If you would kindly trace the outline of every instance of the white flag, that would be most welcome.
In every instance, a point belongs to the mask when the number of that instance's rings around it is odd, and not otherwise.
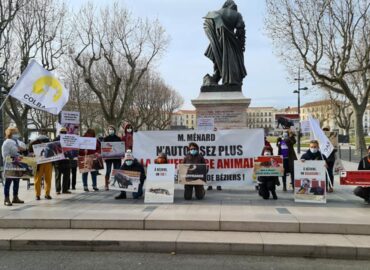
[[[332,152],[334,149],[334,147],[329,139],[325,134],[324,132],[320,127],[320,126],[316,120],[310,116],[309,119],[310,124],[313,135],[316,140],[319,141],[319,145],[321,153],[326,157],[329,157]]]
[[[69,96],[69,92],[51,72],[46,70],[40,65],[36,61],[32,60],[14,86],[8,94],[19,100],[19,101],[39,110],[43,110],[56,115],[62,110],[63,106],[67,103]]]

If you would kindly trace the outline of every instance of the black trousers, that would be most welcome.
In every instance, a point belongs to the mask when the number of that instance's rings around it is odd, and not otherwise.
[[[70,180],[71,170],[69,166],[63,166],[55,165],[55,180],[56,192],[66,192],[69,190],[70,186]],[[61,183],[61,179],[62,181],[62,186]]]
[[[363,199],[367,202],[370,202],[370,187],[359,187],[361,186],[354,188],[354,194],[359,197]]]
[[[205,190],[203,185],[185,185],[184,195],[184,199],[186,200],[190,200],[192,199],[193,189],[194,187],[195,192],[195,196],[198,200],[202,200],[205,196]]]

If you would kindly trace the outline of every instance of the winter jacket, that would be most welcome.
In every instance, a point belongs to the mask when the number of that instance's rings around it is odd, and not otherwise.
[[[298,159],[297,158],[294,148],[294,146],[296,142],[295,136],[293,135],[286,139],[284,139],[284,140],[286,144],[288,147],[288,157],[289,165],[288,170],[290,170],[286,172],[294,172],[294,161]],[[282,155],[281,142],[283,139],[279,138],[278,137],[277,143],[278,151],[278,155]]]
[[[134,149],[133,148],[133,128],[131,124],[126,124],[124,127],[124,135],[121,140],[125,142],[125,151]],[[132,132],[128,132],[127,129],[130,128],[132,129]]]
[[[52,163],[57,167],[63,168],[67,169],[65,168],[70,168],[71,165],[70,160],[70,159],[66,157],[65,159],[56,161]],[[56,142],[60,142],[60,135],[59,135],[52,141]]]
[[[365,157],[359,162],[358,169],[359,170],[370,170],[370,159],[369,157]]]
[[[192,156],[194,155],[189,154],[187,155],[186,155],[182,162],[184,164],[206,164],[206,162],[203,156],[199,154]]]
[[[306,153],[301,156],[301,159],[304,160],[326,160],[326,158],[322,155],[320,151],[319,150],[316,154],[312,153],[309,149]]]
[[[17,145],[17,141],[16,141],[12,139],[6,139],[3,144],[2,147],[2,154],[3,160],[5,160],[7,156],[14,157],[19,156],[18,146]]]

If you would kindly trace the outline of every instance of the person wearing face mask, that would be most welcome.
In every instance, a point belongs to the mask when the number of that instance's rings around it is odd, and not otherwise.
[[[113,169],[119,169],[121,166],[121,159],[108,159],[106,160],[105,161],[106,165],[105,184],[105,190],[109,190],[109,181],[112,168],[113,166]],[[116,130],[114,126],[113,125],[109,125],[108,128],[108,135],[105,137],[103,139],[104,142],[120,142],[122,141],[121,138],[116,135]]]
[[[191,142],[188,147],[189,148],[189,152],[185,157],[182,162],[184,164],[206,164],[206,162],[204,158],[199,152],[199,147],[196,143],[192,142]],[[190,200],[192,199],[193,187],[195,191],[195,195],[198,200],[202,200],[205,196],[205,190],[203,185],[185,185],[184,188],[185,188],[184,193],[184,199],[186,200]]]
[[[319,142],[316,140],[311,140],[309,146],[309,148],[306,153],[301,156],[301,161],[310,160],[325,160],[325,158],[321,153],[319,149]]]
[[[278,155],[283,156],[284,176],[283,174],[282,180],[283,178],[283,191],[287,191],[286,180],[287,174],[290,173],[291,179],[291,184],[293,188],[294,182],[294,161],[298,159],[297,158],[294,148],[294,144],[296,143],[295,135],[294,133],[289,131],[290,130],[284,130],[282,138],[279,137],[277,141],[278,153]]]
[[[259,184],[258,192],[261,197],[266,200],[270,198],[270,192],[274,200],[278,199],[276,192],[276,186],[279,182],[279,180],[278,176],[258,176],[257,180]],[[265,146],[262,153],[263,156],[272,156],[273,154],[273,150],[271,147]]]
[[[126,151],[122,166],[121,166],[120,170],[122,170],[140,172],[140,183],[138,188],[138,192],[133,192],[132,194],[134,199],[139,199],[143,194],[143,185],[146,178],[146,176],[144,168],[138,161],[138,160],[133,157],[132,153],[129,149],[128,151]],[[114,199],[126,199],[126,193],[125,191],[121,191],[120,195],[119,195]]]
[[[71,166],[71,162],[69,158],[67,156],[65,159],[54,162],[55,174],[55,184],[56,192],[58,195],[62,192],[64,194],[72,194],[69,190],[70,186]],[[67,134],[67,129],[64,127],[62,127],[59,132],[59,134]],[[53,140],[56,141],[60,141],[60,135],[59,135]]]
[[[364,187],[358,186],[360,187],[356,187],[353,192],[354,192],[355,195],[363,199],[364,199],[365,202],[370,204],[370,187]],[[367,156],[366,156],[360,161],[358,166],[358,170],[370,170],[370,147],[369,145]]]
[[[155,164],[168,164],[168,162],[167,155],[164,153],[159,153],[155,161],[154,160]]]
[[[121,140],[125,142],[125,150],[133,150],[133,128],[131,124],[126,123],[124,126],[123,124],[124,134]]]
[[[24,144],[18,139],[20,138],[18,129],[14,127],[8,127],[5,132],[5,136],[6,140],[3,142],[2,149],[2,156],[4,161],[8,157],[14,158],[20,156],[20,153],[26,150]],[[20,179],[14,178],[6,178],[4,188],[4,206],[12,206],[12,204],[21,204],[25,202],[18,198],[19,184]],[[13,182],[13,199],[14,200],[10,201],[10,187]]]

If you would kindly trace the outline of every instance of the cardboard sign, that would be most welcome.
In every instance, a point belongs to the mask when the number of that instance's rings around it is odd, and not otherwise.
[[[62,125],[67,124],[74,124],[79,125],[80,123],[80,112],[70,111],[62,111],[61,114],[61,123]]]
[[[184,185],[205,185],[206,183],[208,168],[206,164],[179,164],[178,167],[178,183]]]
[[[111,174],[110,181],[111,185],[110,188],[114,190],[117,190],[129,192],[138,192],[138,188],[140,183],[140,172],[135,171],[119,170],[113,170]]]
[[[370,186],[370,170],[363,170],[361,171],[342,171],[340,175],[340,184],[342,185],[346,185],[365,186]]]
[[[86,137],[79,137],[79,147],[80,149],[91,150],[96,150],[97,139],[96,138]]]
[[[61,134],[60,137],[60,142],[63,149],[63,151],[78,150],[80,146],[80,137],[76,135],[70,134]]]
[[[325,161],[304,161],[306,162],[299,161],[295,161],[294,164],[295,175],[294,186],[294,194],[295,202],[314,203],[326,203],[326,182]]]
[[[33,157],[28,157],[20,156],[18,157],[13,158],[9,157],[6,157],[5,161],[4,170],[4,177],[7,178],[19,178],[28,179],[34,176],[37,166],[36,159]]]
[[[52,142],[40,144],[33,145],[33,149],[36,159],[37,164],[41,164],[46,163],[53,162],[65,159],[65,155],[64,155],[60,141],[56,141],[58,142]]]
[[[79,170],[82,174],[83,173],[94,171],[97,171],[103,169],[104,169],[103,161],[102,158],[99,157],[99,158],[94,155],[87,155],[83,156],[79,156],[78,159],[78,164]]]
[[[125,154],[125,146],[124,142],[102,142],[101,145],[101,157],[104,159],[121,159]]]
[[[174,188],[175,172],[175,164],[152,164],[148,166],[147,173],[146,185],[145,194],[145,198],[144,203],[174,203],[174,194],[175,186]]]
[[[284,174],[283,160],[282,156],[261,156],[254,159],[254,174],[257,176],[283,176]]]

